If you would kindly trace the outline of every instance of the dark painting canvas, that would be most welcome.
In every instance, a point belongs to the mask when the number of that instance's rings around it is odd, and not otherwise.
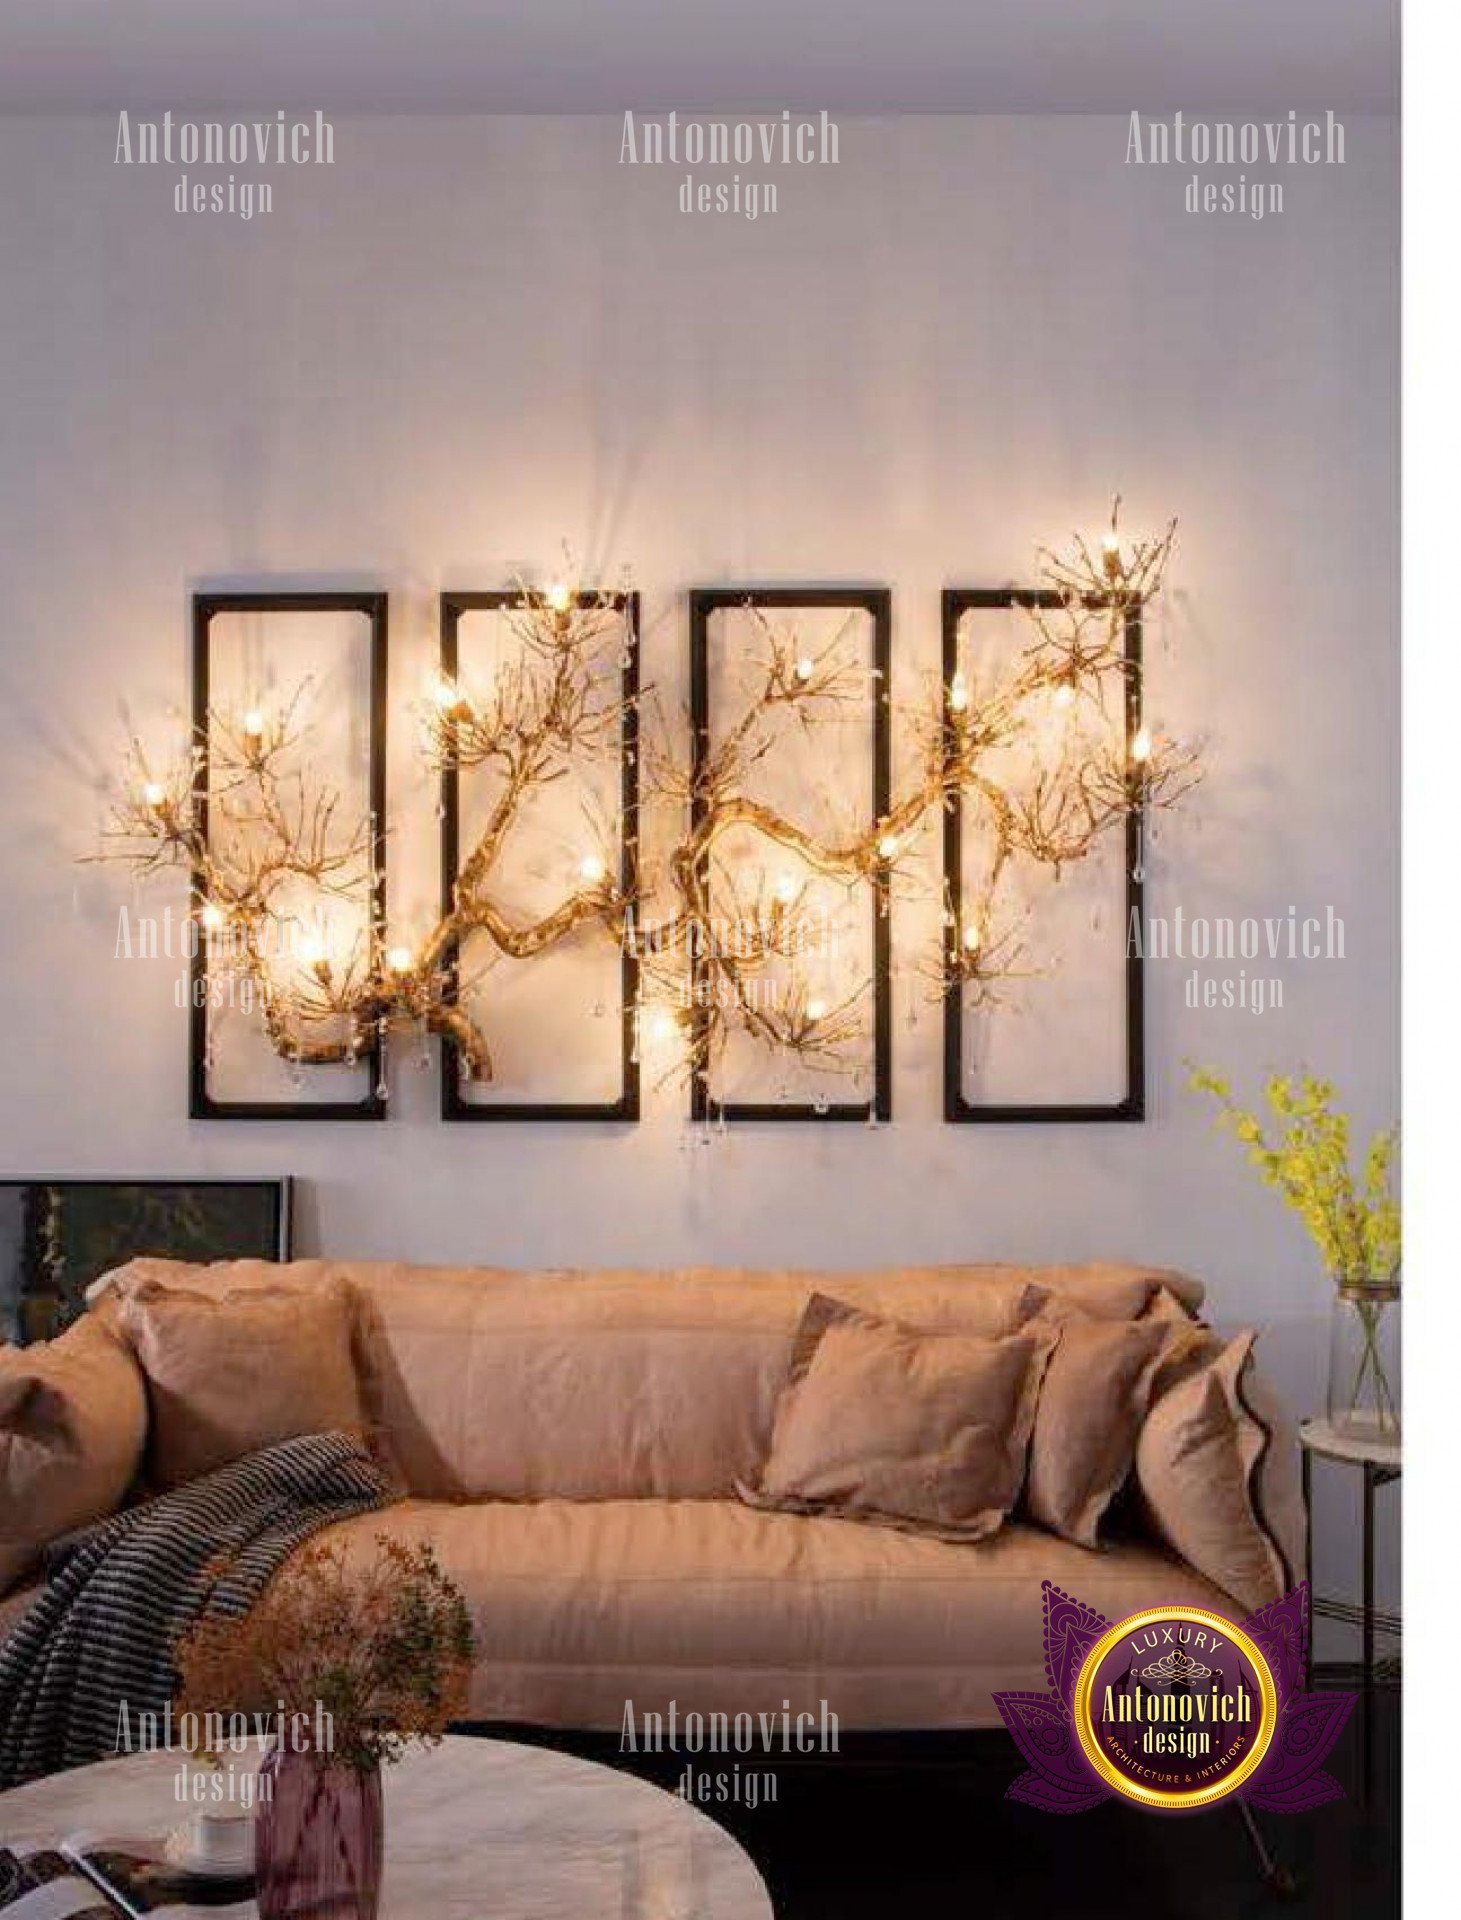
[[[191,1260],[249,1257],[284,1260],[289,1255],[289,1181],[281,1180],[122,1181],[62,1180],[0,1182],[0,1334],[19,1344],[52,1337],[82,1312],[86,1287],[103,1274],[137,1255],[148,1254]]]

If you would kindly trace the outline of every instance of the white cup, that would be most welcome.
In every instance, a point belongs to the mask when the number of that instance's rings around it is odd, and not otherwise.
[[[193,1814],[189,1830],[189,1841],[193,1859],[199,1865],[218,1870],[236,1869],[242,1873],[250,1872],[253,1864],[254,1815],[250,1810],[200,1810]]]

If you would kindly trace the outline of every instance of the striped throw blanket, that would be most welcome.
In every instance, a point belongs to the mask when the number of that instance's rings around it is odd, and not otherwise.
[[[49,1583],[0,1647],[0,1791],[53,1771],[114,1756],[122,1701],[132,1719],[138,1712],[161,1711],[175,1690],[172,1645],[204,1607],[238,1614],[248,1610],[289,1553],[322,1527],[384,1505],[393,1497],[383,1474],[354,1441],[334,1433],[293,1438],[239,1460],[193,1483],[119,1514],[68,1540],[53,1566]],[[222,1556],[229,1562],[222,1578],[209,1564]]]

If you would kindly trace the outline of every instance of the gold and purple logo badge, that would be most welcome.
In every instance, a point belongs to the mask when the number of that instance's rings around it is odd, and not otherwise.
[[[1304,1688],[1308,1590],[1302,1585],[1239,1623],[1208,1609],[1178,1604],[1147,1609],[1114,1622],[1047,1582],[1043,1585],[1045,1662],[1050,1693],[996,1693],[995,1703],[1028,1765],[1008,1795],[1051,1812],[1080,1812],[1117,1793],[1151,1810],[1188,1812],[1237,1793],[1255,1806],[1290,1812],[1305,1811],[1342,1795],[1343,1789],[1322,1767],[1348,1717],[1355,1696],[1345,1693],[1309,1694]]]
[[[1277,1727],[1278,1690],[1266,1657],[1251,1636],[1214,1612],[1183,1606],[1142,1611],[1115,1624],[1095,1643],[1079,1670],[1071,1705],[1076,1736],[1085,1758],[1103,1782],[1144,1806],[1186,1810],[1207,1805],[1240,1787],[1263,1764]]]

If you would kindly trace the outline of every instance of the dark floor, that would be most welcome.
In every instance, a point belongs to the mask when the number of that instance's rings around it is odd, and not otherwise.
[[[891,1916],[1004,1920],[1234,1920],[1286,1914],[1316,1920],[1395,1920],[1399,1913],[1399,1691],[1387,1687],[1377,1694],[1373,1793],[1368,1813],[1348,1799],[1301,1817],[1258,1816],[1265,1840],[1298,1881],[1297,1897],[1282,1902],[1262,1883],[1237,1809],[1230,1803],[1194,1816],[1160,1816],[1114,1801],[1082,1815],[1057,1819],[1002,1798],[1020,1764],[1004,1735],[978,1736],[975,1756],[867,1749],[813,1762],[775,1759],[776,1801],[751,1808],[710,1804],[704,1809],[735,1833],[763,1873],[780,1920],[882,1920]],[[1351,1788],[1356,1778],[1356,1713],[1329,1768]]]

